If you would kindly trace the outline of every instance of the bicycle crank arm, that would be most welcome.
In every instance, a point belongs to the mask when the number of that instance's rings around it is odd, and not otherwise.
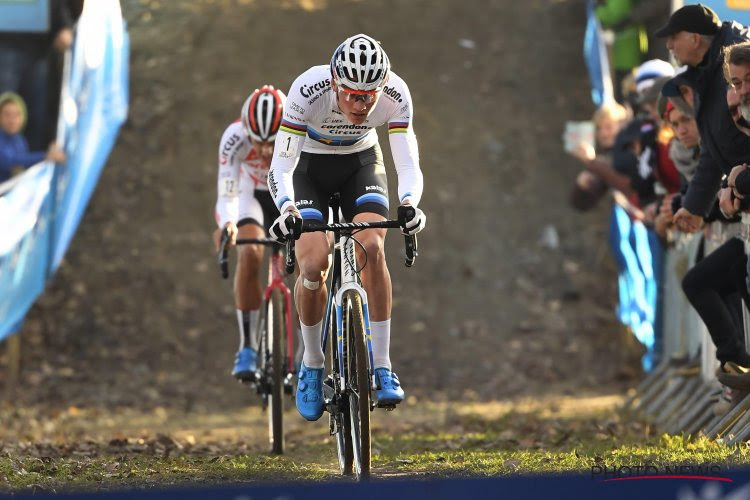
[[[293,395],[293,375],[290,373],[288,373],[283,381],[284,393],[288,395]]]

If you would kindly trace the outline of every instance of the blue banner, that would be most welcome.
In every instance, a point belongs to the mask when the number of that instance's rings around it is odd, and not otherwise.
[[[49,0],[0,0],[0,32],[45,32],[49,30],[50,18]]]
[[[534,499],[617,500],[650,499],[670,500],[745,499],[750,498],[750,476],[745,470],[726,477],[709,477],[697,475],[623,477],[595,478],[592,474],[521,476],[511,476],[477,479],[464,478],[452,479],[426,478],[415,479],[405,474],[402,480],[382,479],[359,483],[343,480],[325,483],[304,483],[300,482],[285,484],[253,483],[242,485],[217,485],[199,487],[185,484],[167,489],[143,488],[82,494],[70,493],[45,494],[36,492],[32,495],[19,493],[6,497],[0,494],[0,498],[12,500],[66,499],[83,498],[91,500],[128,500],[135,498],[142,500],[237,500],[241,499],[270,500],[330,500],[335,498],[365,500],[399,500],[404,499],[455,500],[469,496],[480,499]]]
[[[58,140],[64,147],[68,160],[65,165],[39,164],[0,186],[0,302],[0,340],[18,331],[27,312],[64,256],[90,198],[119,130],[127,115],[129,42],[122,17],[118,0],[99,0],[86,3],[76,28],[76,35],[71,55],[66,63],[61,100]]]
[[[112,148],[120,126],[126,120],[128,96],[128,61],[129,45],[118,0],[99,0],[86,3],[76,29],[76,43],[73,50],[69,83],[63,92],[61,108],[65,149],[68,159],[67,165],[57,171],[57,217],[54,224],[53,249],[50,271],[55,271],[67,249],[99,178],[100,173]]]
[[[587,5],[587,22],[584,37],[583,55],[590,79],[592,100],[597,108],[606,102],[614,100],[613,88],[612,83],[607,49],[601,34],[602,30],[594,10],[595,4],[594,0],[588,0]]]
[[[7,190],[0,198],[0,225],[3,229],[0,241],[0,339],[18,329],[26,313],[43,289],[46,281],[50,239],[49,234],[51,207],[50,190],[53,176],[54,164],[42,163],[32,168],[18,178],[8,182]]]

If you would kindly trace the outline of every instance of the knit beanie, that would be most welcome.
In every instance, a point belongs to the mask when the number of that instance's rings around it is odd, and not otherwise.
[[[21,128],[25,127],[27,119],[27,109],[23,98],[19,95],[13,92],[8,91],[0,94],[0,110],[4,106],[6,102],[10,101],[15,103],[19,108],[21,112],[22,118],[22,126]]]

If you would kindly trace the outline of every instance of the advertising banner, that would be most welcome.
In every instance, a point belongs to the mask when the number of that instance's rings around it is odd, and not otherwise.
[[[99,0],[86,3],[75,30],[75,42],[66,63],[61,99],[58,141],[64,147],[68,161],[63,165],[39,164],[0,186],[0,339],[17,332],[28,310],[42,291],[47,280],[58,267],[69,245],[99,178],[100,173],[114,144],[119,128],[127,116],[129,43],[118,0]]]

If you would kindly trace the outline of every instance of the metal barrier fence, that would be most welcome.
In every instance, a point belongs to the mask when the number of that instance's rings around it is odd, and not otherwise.
[[[750,214],[743,214],[741,223],[724,224],[719,222],[710,223],[703,232],[692,235],[677,233],[665,256],[663,287],[663,361],[641,383],[633,395],[626,402],[625,407],[646,414],[662,430],[672,434],[703,435],[732,444],[747,440],[750,436],[750,394],[732,403],[720,403],[723,388],[717,379],[716,371],[719,365],[716,356],[716,349],[706,327],[685,296],[681,284],[686,272],[695,265],[701,245],[706,256],[736,236],[744,241],[746,254],[750,249]],[[746,345],[750,345],[750,316],[746,306],[742,305]]]

